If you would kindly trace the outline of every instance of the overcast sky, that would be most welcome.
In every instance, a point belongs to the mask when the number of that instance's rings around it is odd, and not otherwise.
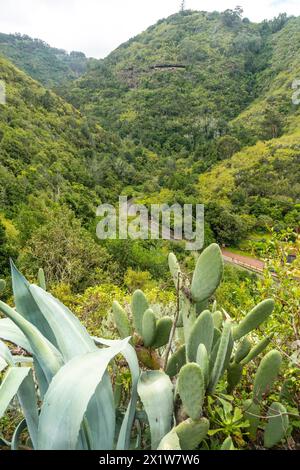
[[[0,31],[6,33],[13,33],[18,32],[42,39],[55,47],[71,50],[83,51],[86,55],[98,58],[104,57],[111,51],[123,42],[139,33],[158,20],[178,11],[180,6],[180,0],[0,0]],[[216,10],[220,11],[240,5],[244,8],[244,15],[255,21],[271,18],[281,12],[300,16],[300,0],[186,0],[186,7],[190,9],[211,11]]]

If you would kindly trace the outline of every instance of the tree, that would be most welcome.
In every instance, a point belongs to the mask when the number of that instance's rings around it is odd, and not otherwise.
[[[219,160],[224,160],[222,159],[230,158],[232,155],[240,150],[241,146],[240,142],[236,138],[229,135],[224,135],[217,140],[217,155]]]
[[[80,221],[76,219],[72,211],[65,206],[49,211],[47,222],[43,225],[36,229],[31,238],[28,240],[24,249],[20,256],[19,262],[22,268],[29,274],[35,276],[40,266],[45,270],[46,278],[50,285],[61,283],[68,284],[73,288],[77,290],[83,290],[89,285],[96,284],[110,279],[106,272],[110,269],[116,269],[111,260],[105,248],[98,245],[94,240],[91,234],[81,226]]]
[[[9,258],[14,256],[15,254],[10,245],[9,242],[4,225],[0,222],[0,278],[5,277],[9,274]]]
[[[236,6],[234,10],[228,9],[221,13],[221,18],[224,25],[228,27],[233,27],[241,23],[241,21],[243,13],[243,9],[239,6]]]
[[[278,137],[282,134],[283,124],[283,120],[282,116],[273,103],[268,103],[265,110],[264,114],[263,127],[262,137],[265,139],[273,139]]]
[[[184,4],[186,3],[185,0],[183,0],[181,1],[180,10],[182,12],[186,11],[185,10],[186,5]]]

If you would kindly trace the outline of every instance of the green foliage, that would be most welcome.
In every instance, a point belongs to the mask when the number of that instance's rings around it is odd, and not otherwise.
[[[232,450],[236,450],[235,448],[232,440],[231,437],[227,437],[223,443],[220,449],[221,450],[227,450],[225,451]]]
[[[86,72],[88,64],[88,60],[83,53],[74,51],[69,54],[64,50],[51,47],[43,41],[38,39],[33,39],[26,35],[16,34],[6,34],[0,33],[0,53],[8,58],[19,68],[24,71],[34,79],[47,86],[52,87],[60,85],[67,81],[75,79],[82,75]]]
[[[1,279],[0,280],[0,294],[2,294],[6,287],[6,283],[5,280]]]

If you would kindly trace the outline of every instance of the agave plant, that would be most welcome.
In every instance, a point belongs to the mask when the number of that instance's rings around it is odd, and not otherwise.
[[[45,290],[45,281],[42,271],[39,272],[39,281],[42,287],[31,285],[11,262],[12,282],[15,305],[15,309],[0,301],[0,311],[7,317],[0,320],[0,338],[21,348],[23,355],[13,355],[4,342],[0,341],[0,370],[4,375],[0,388],[0,418],[4,415],[12,399],[17,395],[24,417],[15,430],[11,444],[12,449],[18,449],[22,432],[27,428],[29,436],[31,448],[43,450],[71,449],[93,450],[128,449],[130,445],[130,435],[136,408],[139,371],[138,361],[134,349],[129,343],[130,338],[114,341],[92,338],[72,312]],[[131,371],[132,385],[131,399],[121,425],[120,431],[116,433],[116,413],[112,382],[108,370],[109,363],[119,354],[123,354]]]

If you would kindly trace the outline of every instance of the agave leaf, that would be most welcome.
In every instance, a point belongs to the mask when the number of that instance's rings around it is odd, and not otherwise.
[[[30,371],[26,377],[23,380],[19,387],[18,392],[18,398],[24,414],[31,439],[34,447],[37,443],[38,415],[38,408],[34,382],[33,377],[32,371],[33,370],[29,369]],[[11,354],[8,348],[5,344],[0,341],[0,355],[7,363],[11,367],[15,368],[15,358]]]
[[[41,313],[39,308],[31,294],[29,289],[30,285],[26,279],[18,270],[11,259],[11,268],[12,284],[16,309],[20,315],[21,315],[28,321],[34,325],[42,334],[46,338],[53,344],[56,346],[55,338],[53,333],[46,319]]]
[[[138,384],[138,392],[147,414],[151,433],[151,449],[157,449],[163,437],[170,431],[172,426],[173,404],[173,387],[169,377],[163,371],[146,371],[141,374]]]
[[[7,441],[9,440],[4,439],[4,437],[0,435],[0,446],[4,446],[11,447],[11,442]]]
[[[98,351],[93,340],[84,327],[69,309],[51,295],[35,285],[30,285],[30,291],[44,316],[46,317],[55,335],[59,348],[66,362],[77,356],[84,354]],[[105,373],[102,380],[102,384],[97,387],[94,395],[91,399],[88,405],[86,414],[88,426],[90,427],[91,438],[93,442],[91,444],[94,449],[98,449],[98,442],[101,442],[101,437],[105,431],[107,425],[106,421],[108,412],[107,407],[111,402],[113,392],[109,376]],[[128,412],[131,422],[129,426],[131,430],[132,422],[134,417],[132,407],[129,407]],[[110,345],[110,346],[118,344],[117,342],[106,343],[102,340],[102,344]],[[127,432],[126,439],[129,446],[128,437]],[[125,350],[130,351],[129,346]],[[133,355],[129,351],[128,355]]]
[[[8,366],[7,362],[0,356],[0,373]]]
[[[20,442],[21,435],[23,431],[27,428],[27,424],[25,419],[23,419],[17,426],[13,434],[11,445],[11,450],[19,450]]]
[[[50,382],[63,363],[62,358],[59,352],[40,332],[36,327],[16,311],[1,301],[0,302],[0,310],[19,327],[27,338],[29,342],[34,355],[39,363],[47,379],[48,383]]]
[[[28,341],[26,337],[17,325],[13,321],[8,318],[0,319],[0,338],[6,341],[8,341],[20,347],[25,350],[32,355],[32,350]]]
[[[24,380],[28,375],[31,370],[30,368],[22,367],[9,367],[5,374],[4,378],[0,386],[0,419],[4,414],[11,401],[17,393],[21,385]]]
[[[40,393],[40,397],[43,401],[44,395],[45,395],[48,388],[48,381],[46,376],[38,361],[37,361],[35,357],[33,357],[33,361],[35,374],[38,385],[39,395]]]
[[[8,365],[13,367],[15,365],[13,356],[12,356],[8,347],[1,341],[0,342],[0,356]]]
[[[40,415],[38,434],[38,450],[71,450],[76,448],[80,429],[89,403],[99,384],[101,384],[99,391],[105,393],[106,389],[106,383],[102,381],[109,362],[118,354],[123,352],[129,340],[129,338],[118,342],[113,346],[77,357],[72,359],[60,369],[52,381],[45,396]],[[99,437],[97,449],[107,450],[112,449],[113,445],[115,429],[115,414],[113,394],[109,398],[109,402],[103,403],[105,418],[104,426],[106,430]]]
[[[18,398],[23,411],[24,416],[26,420],[27,426],[29,432],[33,447],[36,448],[37,444],[38,423],[39,417],[38,410],[38,406],[32,370],[30,371],[23,381],[19,388],[18,393]]]
[[[140,374],[139,366],[136,354],[134,348],[129,344],[127,344],[122,352],[123,355],[128,363],[131,372],[132,378],[132,386],[131,399],[129,404],[119,433],[117,445],[117,450],[125,450],[129,449],[130,443],[130,438],[132,426],[134,420],[136,408],[137,398],[137,387]],[[102,344],[108,346],[113,346],[116,342],[111,340],[107,340],[99,338],[93,338],[96,343]]]
[[[33,366],[33,359],[34,358],[20,355],[14,355],[13,358],[16,365],[18,364],[22,365],[24,364],[28,366]]]
[[[77,317],[74,316],[72,312],[59,301],[50,294],[39,287],[35,285],[31,285],[29,289],[32,296],[39,308],[42,314],[48,322],[51,327],[57,341],[58,347],[62,354],[66,362],[77,355],[81,355],[90,352],[94,351],[97,349],[92,339],[85,328],[80,322]]]
[[[85,328],[69,309],[50,294],[46,292],[38,286],[30,285],[30,291],[42,313],[48,321],[53,331],[59,348],[66,362],[77,356],[98,351],[97,347]],[[86,427],[90,427],[90,433],[92,441],[91,444],[92,448],[99,450],[96,443],[101,442],[101,438],[107,426],[107,417],[112,411],[108,409],[112,400],[113,392],[111,382],[107,373],[104,373],[102,384],[98,386],[88,404],[86,414],[87,420]]]

